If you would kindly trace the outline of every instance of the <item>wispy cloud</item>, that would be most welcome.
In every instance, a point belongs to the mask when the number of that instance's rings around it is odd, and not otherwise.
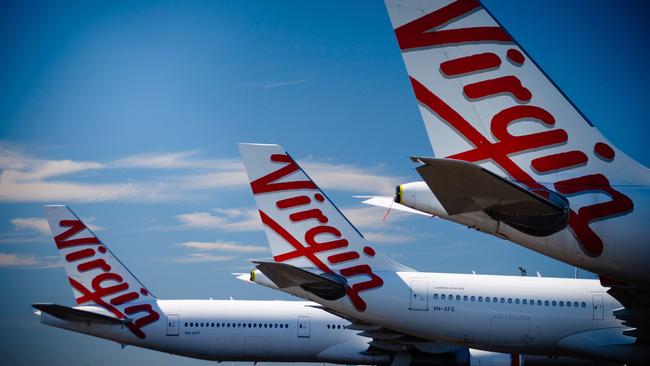
[[[213,262],[226,262],[237,258],[233,256],[215,255],[207,253],[191,253],[184,257],[176,258],[172,260],[172,262],[179,263],[192,263]]]
[[[273,88],[292,86],[295,86],[307,83],[311,81],[312,81],[312,79],[308,77],[306,78],[302,78],[294,79],[279,81],[268,83],[263,85],[262,88],[266,89]]]
[[[186,248],[198,250],[203,251],[217,251],[241,253],[258,253],[267,252],[269,249],[265,246],[248,245],[235,242],[220,241],[210,242],[190,241],[192,242],[187,242],[178,244],[178,245]]]
[[[154,202],[187,199],[204,191],[217,188],[227,188],[248,189],[248,180],[242,163],[236,158],[203,158],[198,151],[186,151],[162,153],[146,153],[133,155],[104,162],[66,160],[51,160],[38,158],[10,150],[0,143],[0,202],[98,202],[109,201]],[[401,182],[403,178],[382,174],[380,167],[369,168],[308,158],[300,162],[323,189],[365,193],[382,194],[392,192],[394,185]],[[136,180],[125,179],[117,180],[108,172],[115,170],[151,170],[144,179]],[[102,179],[111,175],[112,179]]]
[[[388,244],[403,243],[411,241],[415,239],[414,237],[409,235],[386,232],[374,231],[367,231],[363,233],[363,234],[366,239],[371,242],[376,243],[384,243]]]
[[[329,189],[360,193],[389,194],[393,192],[396,185],[404,181],[403,177],[383,175],[378,172],[379,168],[361,168],[356,166],[345,164],[338,164],[310,159],[299,162],[315,182],[324,189]]]
[[[39,256],[32,254],[0,253],[0,267],[24,268],[39,269],[59,267],[62,266],[62,262],[58,256]]]
[[[109,166],[123,168],[169,169],[192,169],[190,168],[221,170],[242,170],[242,163],[237,159],[206,159],[198,157],[200,151],[194,150],[186,151],[167,153],[150,153],[133,155],[111,162]]]
[[[34,230],[38,232],[43,235],[51,235],[51,233],[47,220],[42,218],[37,218],[32,217],[28,218],[15,218],[10,220],[11,224],[15,227],[16,230]]]
[[[256,209],[241,209],[232,208],[228,209],[214,209],[213,212],[197,212],[178,215],[176,217],[185,227],[207,229],[238,232],[262,230],[262,225]]]

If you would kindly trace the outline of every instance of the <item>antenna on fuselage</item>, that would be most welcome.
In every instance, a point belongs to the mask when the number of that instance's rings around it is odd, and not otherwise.
[[[527,276],[527,272],[526,268],[522,267],[524,266],[519,266],[518,268],[520,272],[521,276]]]
[[[542,277],[542,276],[539,271],[536,271],[537,278],[538,277]]]

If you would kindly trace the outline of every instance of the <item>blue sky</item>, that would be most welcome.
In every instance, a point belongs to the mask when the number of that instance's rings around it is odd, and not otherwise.
[[[132,348],[39,325],[29,305],[36,301],[72,304],[73,299],[44,224],[41,206],[47,203],[66,203],[91,224],[119,257],[159,298],[287,299],[282,294],[238,282],[229,273],[249,270],[248,259],[269,256],[237,150],[237,142],[281,143],[308,171],[367,237],[379,243],[378,247],[411,267],[426,271],[516,274],[518,265],[551,276],[572,276],[573,268],[500,240],[439,220],[393,214],[383,223],[384,210],[362,206],[352,194],[389,194],[395,184],[419,179],[408,156],[432,154],[394,37],[382,2],[195,2],[13,2],[0,4],[0,80],[2,87],[0,106],[0,287],[4,292],[0,315],[0,353],[7,364],[133,364],[147,362],[162,364],[198,364],[203,362]],[[644,18],[649,10],[644,2],[627,2],[624,6],[604,1],[491,1],[486,6],[610,141],[646,166],[650,165],[649,129],[645,107],[650,95],[650,72],[647,67],[650,32]]]

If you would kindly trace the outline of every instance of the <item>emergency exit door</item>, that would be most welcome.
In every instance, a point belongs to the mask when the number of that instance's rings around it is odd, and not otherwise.
[[[604,311],[603,296],[601,295],[592,295],[593,303],[593,319],[596,320],[603,320],[604,318]]]
[[[409,309],[417,311],[428,311],[428,284],[426,279],[422,279],[420,280],[411,280],[410,285],[410,305]]]
[[[303,338],[311,337],[310,336],[310,317],[306,316],[299,316],[297,319],[297,336]]]
[[[169,314],[171,315],[167,315],[166,334],[168,336],[178,336],[179,334],[179,315],[173,315]]]

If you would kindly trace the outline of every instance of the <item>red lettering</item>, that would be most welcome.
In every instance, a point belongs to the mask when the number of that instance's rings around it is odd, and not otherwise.
[[[310,189],[317,189],[317,186],[311,180],[273,183],[281,179],[290,175],[301,169],[299,167],[291,157],[285,154],[275,154],[271,156],[271,161],[277,163],[287,163],[283,167],[264,176],[257,179],[251,183],[252,190],[255,195],[262,193],[273,192],[287,190]]]
[[[339,271],[342,276],[349,277],[361,275],[365,275],[371,277],[368,281],[357,283],[351,286],[348,290],[348,294],[357,310],[364,311],[366,307],[366,303],[360,298],[359,293],[361,292],[380,287],[383,285],[383,280],[373,272],[370,266],[364,264],[342,269]]]
[[[54,239],[58,249],[61,249],[79,245],[96,244],[100,244],[100,241],[96,237],[80,238],[67,240],[71,237],[86,229],[86,226],[79,220],[62,220],[58,223],[60,227],[69,227],[69,229],[62,233],[54,237]]]
[[[484,42],[511,42],[510,36],[500,27],[477,27],[457,29],[441,30],[434,30],[458,20],[466,16],[476,10],[481,8],[480,2],[473,0],[458,0],[433,12],[412,21],[395,29],[396,37],[401,50],[406,50],[425,47],[436,47],[454,44],[473,42],[471,43]]]
[[[418,101],[451,127],[461,136],[476,148],[449,156],[447,158],[476,162],[490,160],[502,169],[516,181],[525,184],[532,189],[543,189],[545,188],[509,158],[509,154],[565,143],[569,137],[564,130],[558,129],[521,136],[513,136],[507,130],[507,126],[515,120],[528,119],[536,120],[548,126],[554,126],[555,121],[552,115],[542,108],[531,106],[515,106],[501,111],[493,117],[491,126],[492,134],[501,141],[492,143],[459,114],[416,79],[410,78]],[[613,201],[582,207],[577,212],[571,208],[569,212],[569,226],[586,255],[596,257],[602,253],[602,240],[589,226],[589,222],[627,213],[633,209],[633,202],[626,196],[612,188],[604,175],[597,174],[567,180],[555,183],[555,187],[558,192],[565,194],[592,193],[595,189],[611,196]]]
[[[94,269],[100,269],[105,272],[109,272],[111,270],[111,266],[106,263],[104,259],[95,259],[93,260],[88,262],[82,263],[77,266],[78,271],[83,272],[88,271]]]
[[[485,71],[495,69],[499,67],[501,63],[501,59],[494,53],[482,53],[451,60],[441,63],[440,68],[442,75],[449,77],[457,77],[462,76],[479,71]]]
[[[281,209],[291,208],[293,207],[305,205],[311,203],[311,199],[307,196],[296,196],[298,197],[293,197],[281,200],[276,202],[276,206]]]
[[[532,93],[527,88],[523,87],[520,80],[514,76],[505,76],[503,77],[486,80],[466,85],[463,89],[466,96],[469,98],[474,100],[503,94],[508,94],[510,95],[519,102],[529,102],[532,97]]]
[[[555,187],[558,192],[569,195],[593,193],[595,191],[603,193],[611,197],[611,201],[581,207],[577,213],[571,210],[569,220],[571,229],[576,233],[578,240],[586,254],[595,257],[601,254],[603,247],[602,241],[598,235],[589,227],[590,223],[598,220],[602,220],[612,216],[624,214],[631,212],[634,207],[633,202],[626,196],[612,188],[609,182],[605,176],[601,174],[594,174],[566,180],[555,183]]]
[[[67,262],[71,262],[86,258],[91,257],[95,255],[95,250],[90,248],[86,248],[88,249],[84,249],[70,253],[65,256]]]
[[[289,215],[290,220],[293,222],[298,222],[310,219],[315,219],[322,223],[328,223],[328,218],[322,214],[321,210],[317,209],[308,210],[299,212]]]
[[[539,174],[544,174],[556,172],[560,170],[573,168],[579,166],[587,164],[588,159],[587,155],[580,151],[570,151],[568,152],[554,154],[534,159],[531,162],[531,167]]]
[[[141,331],[141,328],[147,325],[157,321],[160,317],[156,311],[152,309],[151,305],[147,304],[138,304],[125,308],[125,313],[128,315],[132,315],[138,313],[143,312],[147,313],[147,315],[138,319],[133,322],[127,323],[127,327],[137,336],[140,338],[145,338],[146,335]]]
[[[347,261],[354,260],[360,258],[360,256],[357,252],[353,251],[348,252],[332,255],[328,257],[328,261],[333,264],[336,264],[341,263]]]

